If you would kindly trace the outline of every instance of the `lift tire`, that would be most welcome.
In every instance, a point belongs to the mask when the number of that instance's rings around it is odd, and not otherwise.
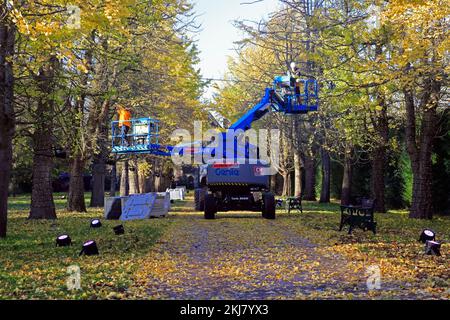
[[[198,211],[203,211],[200,208],[200,193],[201,189],[197,188],[196,190],[195,188],[194,194],[194,198],[195,210]]]
[[[263,196],[262,214],[263,218],[268,219],[275,219],[276,217],[276,212],[275,214],[276,209],[275,196],[271,193],[265,193]]]
[[[217,212],[217,205],[216,200],[214,196],[210,194],[205,194],[204,209],[204,218],[207,219],[215,219],[215,215]]]
[[[203,211],[204,209],[204,204],[205,190],[202,188],[197,188],[194,193],[195,209],[197,211]]]
[[[205,197],[207,193],[207,189],[206,188],[202,188],[199,194],[200,198],[200,211],[204,211],[205,203]]]

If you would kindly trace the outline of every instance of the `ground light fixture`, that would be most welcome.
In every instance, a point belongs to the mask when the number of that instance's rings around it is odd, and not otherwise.
[[[79,255],[81,256],[83,254],[88,256],[97,255],[99,254],[98,248],[96,242],[93,240],[88,240],[83,244],[82,249]]]
[[[430,229],[424,229],[421,234],[419,238],[419,241],[423,243],[425,243],[429,240],[431,241],[435,241],[436,237],[435,232]]]
[[[93,219],[91,222],[90,226],[92,227],[90,228],[100,228],[102,225],[101,221],[98,219]]]
[[[440,243],[433,240],[427,240],[425,246],[425,253],[426,255],[430,255],[441,256],[440,250],[441,246],[441,244]]]
[[[59,235],[56,239],[56,246],[59,247],[71,246],[72,245],[72,241],[69,235],[65,234],[61,235]]]
[[[125,233],[124,227],[123,225],[120,225],[113,227],[113,230],[116,235],[121,235]]]

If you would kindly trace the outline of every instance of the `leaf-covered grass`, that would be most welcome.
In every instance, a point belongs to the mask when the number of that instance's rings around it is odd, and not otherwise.
[[[373,236],[373,233],[368,231],[364,232],[359,229],[355,229],[351,236],[347,236],[348,226],[344,227],[343,231],[338,230],[340,219],[340,207],[336,202],[328,204],[321,204],[314,202],[303,202],[303,215],[298,213],[292,214],[289,222],[295,221],[295,224],[303,227],[316,242],[332,244],[337,241],[366,243],[370,243],[382,241],[386,242],[409,243],[416,243],[421,231],[425,228],[429,228],[433,230],[437,233],[438,240],[448,244],[450,241],[450,216],[436,216],[431,220],[409,219],[407,210],[392,210],[387,213],[375,213],[375,219],[377,222],[377,234]],[[284,210],[278,210],[280,214]]]
[[[103,209],[89,209],[87,213],[70,213],[63,210],[58,210],[58,219],[54,221],[28,220],[28,210],[23,207],[29,206],[29,196],[10,198],[10,207],[16,209],[9,213],[8,237],[0,242],[0,299],[78,299],[125,298],[127,294],[127,288],[132,283],[134,273],[138,267],[142,258],[155,243],[170,223],[169,219],[154,219],[139,221],[124,222],[125,234],[120,236],[114,234],[112,227],[122,223],[121,221],[109,221],[102,219]],[[68,277],[67,268],[72,265],[78,265],[81,270],[81,291],[68,291],[66,283]],[[98,243],[100,256],[78,256],[83,242],[92,239]],[[69,234],[74,244],[70,247],[55,247],[56,236],[64,233]],[[90,229],[90,221],[94,218],[101,218],[103,226],[98,229]],[[62,198],[59,207],[65,207]],[[27,211],[17,211],[18,207]]]
[[[344,227],[343,231],[339,231],[340,209],[338,203],[322,204],[307,202],[304,205],[304,214],[295,214],[281,221],[285,224],[295,228],[298,233],[316,243],[321,244],[323,253],[335,253],[340,254],[359,264],[358,268],[364,272],[367,267],[373,265],[380,267],[382,275],[382,281],[395,284],[404,289],[406,297],[415,298],[450,298],[450,217],[435,216],[433,220],[420,220],[408,218],[407,210],[393,210],[383,214],[379,213],[375,214],[375,219],[378,223],[376,236],[370,231],[365,232],[356,228],[351,235],[347,234],[348,226]],[[441,257],[424,255],[424,245],[418,241],[420,233],[425,227],[436,231],[437,241],[441,242]],[[382,290],[372,292],[375,296],[386,298],[396,297],[398,293]]]
[[[339,206],[335,203],[330,204],[304,203],[304,213],[286,213],[279,209],[277,219],[269,222],[262,219],[258,213],[220,213],[216,222],[202,219],[202,213],[193,211],[191,197],[185,202],[175,202],[168,218],[125,222],[126,234],[121,236],[115,236],[111,228],[121,222],[102,220],[103,226],[99,229],[89,229],[90,219],[102,217],[103,209],[89,209],[88,213],[69,213],[64,211],[65,201],[60,195],[54,195],[58,202],[58,219],[54,221],[27,221],[29,196],[10,198],[10,208],[8,237],[0,242],[0,299],[115,299],[152,298],[146,291],[156,284],[156,276],[173,269],[175,278],[187,271],[174,266],[176,261],[172,259],[158,261],[159,256],[167,258],[164,249],[169,238],[175,249],[174,258],[180,256],[177,251],[185,246],[188,255],[192,247],[188,239],[203,239],[196,226],[220,232],[232,231],[230,235],[218,237],[212,232],[206,241],[212,245],[215,239],[220,238],[222,242],[217,244],[218,252],[211,250],[211,255],[218,255],[216,274],[220,270],[222,261],[233,270],[237,268],[246,274],[251,271],[233,264],[234,258],[223,261],[219,251],[226,247],[259,246],[255,252],[273,252],[277,259],[269,263],[275,265],[293,253],[281,252],[270,245],[293,233],[318,245],[317,254],[324,257],[342,257],[351,263],[352,271],[364,275],[366,266],[377,265],[381,269],[383,290],[370,292],[372,298],[449,298],[450,219],[446,217],[436,217],[431,221],[409,219],[406,211],[392,211],[386,214],[375,214],[378,225],[378,235],[357,229],[349,236],[345,230],[339,231]],[[442,242],[442,257],[425,256],[423,245],[417,241],[422,228],[431,228],[436,231],[438,241]],[[68,276],[67,268],[74,264],[81,268],[81,291],[68,291],[66,284]],[[83,242],[92,239],[97,240],[100,255],[91,257],[78,256]],[[55,247],[55,237],[63,233],[69,233],[74,242],[73,246],[64,248]],[[335,296],[321,292],[318,287],[316,294],[303,296],[299,293],[298,298],[350,298],[337,292]],[[328,281],[325,275],[328,271],[318,269],[317,283]],[[298,264],[298,272],[310,270],[305,261]],[[270,235],[271,241],[256,241],[260,234]],[[339,258],[332,262],[340,269],[346,262]],[[274,269],[282,276],[294,271]],[[396,290],[390,291],[389,286],[393,284]],[[188,225],[192,227],[187,231],[183,229]],[[169,234],[166,240],[159,238]],[[180,279],[172,279],[176,284]],[[405,289],[399,293],[398,287]]]
[[[450,298],[449,285],[449,241],[450,219],[438,217],[432,221],[409,220],[405,211],[396,211],[376,215],[380,233],[376,235],[356,229],[352,235],[347,235],[347,230],[338,231],[340,214],[338,203],[324,204],[305,202],[303,214],[295,213],[288,214],[280,209],[276,220],[263,220],[260,213],[240,212],[218,213],[216,220],[204,220],[201,212],[179,212],[173,217],[174,224],[161,240],[157,250],[144,263],[138,274],[137,291],[143,288],[147,291],[140,296],[155,299],[165,298],[186,299],[198,298],[209,299],[372,299],[446,299]],[[416,240],[424,227],[432,228],[437,232],[438,240],[443,242],[442,257],[424,256],[424,246]],[[368,290],[366,282],[369,275],[366,271],[369,266],[378,266],[381,272],[381,290]]]

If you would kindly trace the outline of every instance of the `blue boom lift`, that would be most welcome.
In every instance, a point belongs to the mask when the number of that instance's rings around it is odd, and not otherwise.
[[[261,174],[261,169],[268,166],[259,160],[253,162],[237,163],[238,148],[236,141],[234,148],[234,161],[230,161],[230,155],[226,156],[225,147],[227,143],[223,142],[223,155],[200,166],[199,182],[201,187],[195,190],[195,201],[197,210],[203,210],[206,219],[214,219],[217,211],[243,210],[262,211],[263,218],[270,219],[275,219],[275,197],[269,190],[269,176]],[[318,86],[316,79],[297,79],[289,74],[285,76],[275,77],[272,88],[267,88],[261,101],[247,112],[228,129],[248,131],[253,123],[271,111],[284,113],[288,115],[305,114],[311,111],[317,111],[319,103]],[[117,120],[112,123],[112,152],[118,154],[142,153],[169,156],[175,152],[183,153],[183,148],[180,152],[177,148],[159,145],[159,121],[150,118],[132,119],[130,134],[124,134]],[[211,147],[206,146],[201,142],[197,142],[200,147],[186,146],[185,150],[192,154],[211,154]],[[248,143],[245,147],[245,158],[249,158]],[[227,132],[223,132],[222,142],[226,140]]]
[[[227,132],[222,133],[223,153],[222,158],[216,157],[200,167],[200,187],[195,192],[195,202],[197,210],[203,210],[205,219],[213,219],[218,211],[244,210],[261,211],[264,219],[275,219],[275,197],[270,191],[270,175],[261,174],[269,165],[258,159],[254,161],[237,161],[243,153],[245,159],[250,159],[249,144],[245,143],[244,150],[240,149],[235,139],[234,148],[234,161],[230,161],[231,156],[226,154],[226,142]],[[267,88],[263,97],[259,103],[252,108],[237,121],[230,126],[229,130],[249,130],[254,122],[260,119],[269,112],[274,111],[290,115],[305,114],[311,111],[317,111],[319,102],[317,81],[313,79],[297,79],[289,75],[275,78],[272,88]]]

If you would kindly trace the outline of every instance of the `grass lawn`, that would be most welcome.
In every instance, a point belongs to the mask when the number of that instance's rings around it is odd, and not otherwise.
[[[31,198],[31,194],[24,194],[22,195],[18,195],[14,197],[10,197],[8,201],[8,206],[10,211],[25,211],[29,210]],[[54,202],[57,209],[65,209],[67,201],[67,193],[54,193]],[[86,204],[89,204],[91,195],[91,193],[86,191],[85,196]]]
[[[450,299],[450,217],[435,216],[433,220],[423,220],[409,219],[406,210],[393,210],[383,214],[374,214],[378,225],[376,235],[369,231],[365,232],[356,228],[351,235],[347,235],[348,225],[341,233],[338,229],[340,218],[339,207],[338,203],[330,204],[305,203],[303,215],[298,214],[282,221],[296,229],[298,233],[314,242],[322,245],[321,250],[326,254],[341,254],[351,261],[356,261],[359,269],[364,272],[368,266],[378,266],[381,270],[382,282],[389,283],[394,283],[407,291],[411,298],[418,298],[422,296],[427,298]],[[442,243],[440,257],[424,255],[424,245],[418,241],[419,235],[424,228],[430,228],[436,232],[437,240]],[[385,286],[383,290],[370,292],[375,298],[391,298],[390,293]]]
[[[64,210],[66,200],[61,199],[61,194],[55,194],[55,200],[58,210],[58,219],[54,221],[45,221],[27,220],[29,201],[29,196],[22,196],[10,199],[10,208],[8,228],[8,237],[0,242],[0,299],[83,299],[126,298],[126,289],[133,280],[133,275],[139,266],[140,259],[144,256],[170,223],[169,219],[154,219],[142,221],[132,221],[124,223],[126,234],[119,236],[114,235],[112,227],[121,223],[117,221],[109,221],[102,219],[103,226],[98,229],[90,229],[90,220],[94,218],[102,218],[103,209],[88,209],[88,213],[69,213]],[[81,270],[83,291],[67,291],[66,282],[68,277],[67,268],[72,265],[78,265]],[[78,257],[83,242],[92,239],[97,240],[100,255],[91,257],[84,256]],[[73,240],[73,247],[55,247],[55,236],[67,232]]]
[[[103,228],[90,230],[89,225],[91,218],[102,218],[103,209],[89,209],[87,213],[69,213],[64,210],[66,200],[61,198],[61,194],[55,194],[55,199],[58,209],[58,219],[54,221],[35,221],[27,220],[29,201],[29,196],[10,198],[10,206],[8,236],[5,240],[0,240],[0,299],[125,299],[136,298],[133,290],[128,290],[136,280],[135,275],[149,258],[148,253],[168,228],[181,223],[174,224],[176,217],[138,221],[125,222],[126,235],[115,236],[111,228],[120,222],[103,220]],[[450,219],[446,217],[436,217],[431,221],[410,220],[405,211],[392,211],[387,214],[377,214],[378,235],[356,229],[353,235],[347,235],[346,231],[339,232],[339,206],[335,204],[325,205],[307,202],[304,205],[304,214],[295,213],[288,215],[280,211],[274,223],[288,226],[300,235],[319,245],[324,254],[339,254],[356,263],[361,270],[370,265],[378,265],[382,271],[383,281],[390,282],[399,282],[403,286],[409,287],[412,297],[449,298]],[[423,254],[423,245],[417,241],[421,230],[426,227],[431,228],[437,232],[437,240],[443,243],[441,257],[427,256]],[[83,291],[68,291],[65,283],[68,277],[67,268],[72,265],[78,265],[81,269]],[[93,238],[98,242],[100,255],[91,257],[78,256],[82,243]],[[69,233],[74,243],[73,247],[55,248],[55,237],[63,233]],[[177,202],[172,207],[178,216],[186,214],[198,214],[186,208],[193,203]],[[389,298],[389,291],[383,293],[373,292],[374,298]],[[250,223],[254,219],[242,219]]]

